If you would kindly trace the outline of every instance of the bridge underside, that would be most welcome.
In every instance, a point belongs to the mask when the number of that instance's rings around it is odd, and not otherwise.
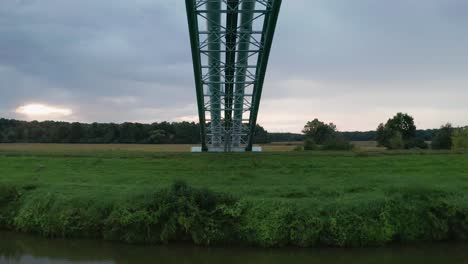
[[[201,129],[202,151],[251,151],[264,80],[277,21],[282,0],[186,0],[187,15],[188,19],[196,86],[198,110]]]

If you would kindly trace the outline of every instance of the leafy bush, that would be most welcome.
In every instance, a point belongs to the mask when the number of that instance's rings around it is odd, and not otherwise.
[[[468,127],[464,127],[466,128],[459,128],[454,131],[452,139],[454,149],[468,149]]]
[[[304,151],[304,146],[300,145],[296,145],[293,150],[294,151],[298,152],[303,151]]]
[[[451,124],[447,124],[442,126],[441,127],[436,133],[432,141],[431,145],[432,149],[451,149],[453,144],[452,139],[453,134],[454,130]]]
[[[421,139],[413,139],[408,141],[407,141],[404,146],[405,149],[428,149],[429,147],[429,146],[426,142]]]
[[[12,204],[18,200],[20,196],[19,190],[14,186],[4,185],[0,185],[0,228],[4,228],[10,225],[10,221],[13,213],[14,212]]]
[[[374,246],[383,245],[392,241],[395,233],[395,228],[390,222],[390,212],[388,212],[388,205],[386,200],[377,200],[363,204],[353,205],[343,208],[330,208],[327,212],[328,217],[323,230],[320,235],[320,241],[323,245],[339,247],[348,246]]]
[[[350,150],[354,148],[354,145],[349,142],[350,141],[345,140],[343,136],[341,134],[337,133],[334,136],[325,141],[326,142],[322,145],[322,149],[325,150]]]
[[[6,185],[0,185],[0,207],[8,205],[10,202],[14,201],[19,197],[19,193],[18,189],[14,186]]]
[[[194,189],[181,182],[174,184],[170,189],[157,192],[153,196],[144,198],[145,203],[136,202],[118,207],[114,210],[106,221],[104,233],[106,239],[119,240],[129,242],[165,242],[177,240],[182,241],[187,240],[192,241],[196,244],[202,244],[207,245],[215,243],[226,243],[236,239],[236,232],[240,214],[236,207],[237,200],[228,195],[216,193],[206,190]]]
[[[304,141],[304,145],[303,149],[306,150],[316,150],[318,149],[317,145],[313,139],[309,138],[308,138]]]
[[[288,202],[259,201],[254,203],[243,203],[243,210],[245,214],[243,218],[243,224],[240,229],[241,239],[251,245],[256,245],[264,247],[275,247],[293,245],[303,247],[309,247],[318,245],[320,233],[322,229],[322,221],[319,216],[301,209]]]

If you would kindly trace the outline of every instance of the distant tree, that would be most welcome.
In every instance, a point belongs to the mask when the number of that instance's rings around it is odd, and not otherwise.
[[[341,133],[346,140],[353,141],[372,141],[376,140],[376,131],[353,131],[349,132],[341,132]]]
[[[268,131],[266,130],[261,126],[257,124],[255,130],[254,138],[254,142],[257,144],[264,144],[269,143],[271,142]]]
[[[180,144],[184,143],[189,144],[193,144],[198,143],[200,135],[197,124],[193,122],[180,122],[178,123],[173,123],[171,124],[173,128],[174,132],[173,144],[174,143]]]
[[[106,124],[104,125],[104,129],[105,133],[103,139],[103,143],[119,143],[120,133],[120,126],[117,124],[112,123],[110,124]]]
[[[468,127],[463,127],[465,128],[459,128],[455,129],[452,137],[453,147],[455,149],[468,149]]]
[[[377,137],[377,141],[380,146],[384,146],[390,149],[420,147],[423,145],[420,140],[416,142],[416,127],[414,123],[414,119],[410,115],[402,113],[397,113],[394,117],[388,120],[386,124],[380,123],[376,131]]]
[[[54,126],[54,132],[50,140],[51,143],[69,143],[71,133],[70,131],[71,127],[69,124],[65,123],[56,123]],[[34,142],[34,138],[30,139]]]
[[[438,129],[427,129],[425,130],[416,130],[416,138],[425,141],[432,141],[435,136],[435,134],[440,130]]]
[[[376,133],[376,137],[378,145],[379,146],[381,146],[388,147],[390,143],[390,139],[391,139],[393,135],[391,134],[394,132],[387,128],[386,127],[383,123],[380,123],[377,128]]]
[[[30,126],[28,136],[29,137],[36,139],[36,142],[42,143],[46,142],[46,131],[44,127],[40,125],[42,124],[41,123],[37,121],[32,121],[31,123],[30,121]],[[16,134],[15,136],[17,141],[21,142],[19,135],[20,126],[17,126],[15,129]]]
[[[435,136],[432,141],[431,146],[434,149],[451,149],[453,144],[452,139],[452,135],[453,137],[454,130],[451,124],[449,123],[448,123],[444,125],[436,132]]]
[[[387,121],[386,127],[390,128],[391,130],[400,132],[403,140],[408,140],[414,138],[415,138],[416,127],[414,123],[414,119],[410,115],[402,113],[397,113],[397,115]]]
[[[159,144],[163,143],[165,138],[166,138],[166,133],[164,130],[160,129],[157,129],[150,132],[149,140],[149,143],[158,144]]]
[[[120,133],[119,140],[120,143],[136,143],[135,136],[135,129],[134,124],[129,122],[125,122],[119,126]]]
[[[350,141],[372,141],[377,140],[377,131],[373,130],[375,131],[359,131],[345,132],[341,132],[345,139],[349,140]],[[438,129],[428,129],[424,130],[416,130],[415,134],[417,139],[420,139],[424,141],[432,141]],[[384,124],[381,125],[384,126]]]
[[[81,123],[78,123],[76,122],[71,124],[70,135],[70,143],[80,143],[83,138],[84,134],[83,131],[83,127]]]
[[[336,131],[336,126],[332,123],[326,124],[317,119],[312,120],[314,121],[309,121],[304,127],[303,131],[302,131],[305,135],[306,138],[309,138],[313,140],[318,144],[322,144],[327,140],[334,136],[334,135]]]
[[[289,133],[268,133],[271,142],[293,142],[302,141],[304,140],[304,136],[303,134]]]
[[[349,150],[353,148],[353,145],[344,137],[342,133],[337,131],[336,126],[332,123],[327,124],[317,119],[308,122],[304,127],[303,132],[305,135],[304,150],[313,150],[319,148],[323,150]],[[316,145],[317,143],[320,147]]]
[[[2,134],[2,142],[5,143],[13,143],[17,142],[16,134],[14,130],[12,129],[6,129]]]

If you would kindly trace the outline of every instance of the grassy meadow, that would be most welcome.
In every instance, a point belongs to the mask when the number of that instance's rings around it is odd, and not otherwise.
[[[182,144],[98,144],[40,144],[16,143],[14,144],[0,144],[0,153],[18,153],[23,154],[27,153],[31,154],[55,154],[86,155],[96,153],[105,154],[118,153],[116,154],[134,153],[132,154],[147,153],[172,152],[181,152],[185,153],[190,152],[191,147],[198,145]],[[260,145],[263,149],[264,152],[286,152],[293,151],[296,146],[303,144],[303,142],[276,142],[274,143]],[[377,147],[377,142],[373,141],[356,141],[351,143],[353,143],[358,151],[382,151],[386,149]]]
[[[24,144],[0,145],[0,227],[50,236],[69,237],[92,237],[130,242],[156,243],[185,240],[207,245],[232,243],[261,246],[359,246],[380,245],[398,242],[458,240],[468,240],[468,154],[447,152],[421,151],[388,152],[380,150],[371,143],[365,143],[354,152],[292,152],[294,145],[279,144],[267,146],[264,153],[232,153],[228,154],[198,153],[186,153],[189,145],[75,145]]]

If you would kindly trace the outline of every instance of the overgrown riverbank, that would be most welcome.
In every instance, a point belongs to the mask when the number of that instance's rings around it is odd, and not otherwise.
[[[173,241],[189,241],[199,245],[237,244],[267,247],[278,246],[298,246],[302,247],[323,246],[372,246],[398,242],[435,241],[468,241],[468,206],[461,196],[427,190],[406,190],[381,199],[365,202],[332,203],[328,208],[306,208],[290,202],[240,200],[228,195],[190,187],[182,183],[176,183],[170,187],[156,192],[137,195],[131,199],[115,202],[94,200],[91,196],[83,199],[65,199],[59,195],[51,193],[44,195],[30,186],[17,187],[4,185],[0,187],[0,227],[7,229],[40,234],[49,237],[80,237],[122,241],[132,243],[165,243]]]
[[[313,153],[282,153],[209,155],[128,153],[124,155],[117,153],[105,154],[81,153],[75,157],[72,153],[51,155],[34,153],[22,155],[17,153],[0,155],[0,228],[40,234],[49,237],[83,237],[137,243],[169,243],[175,241],[186,241],[201,245],[239,245],[269,247],[292,246],[308,247],[321,246],[369,246],[426,241],[468,241],[468,156],[464,154],[404,154],[386,155],[348,152],[323,154]]]

